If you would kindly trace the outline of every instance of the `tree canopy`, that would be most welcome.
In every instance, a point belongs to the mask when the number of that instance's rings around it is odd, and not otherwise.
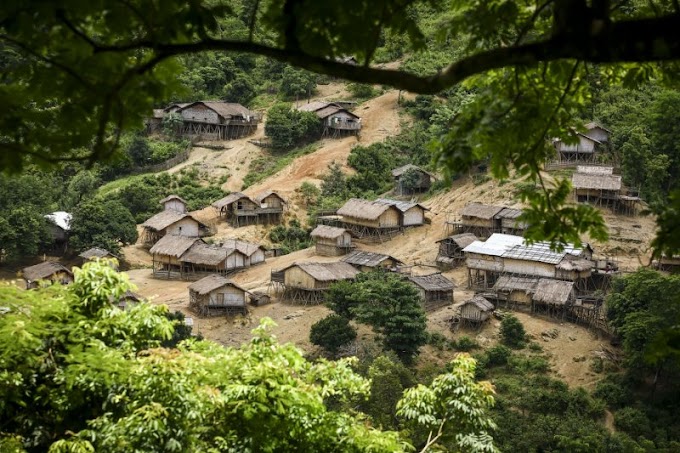
[[[156,103],[182,92],[180,56],[184,58],[203,52],[215,52],[214,77],[202,80],[208,92],[232,92],[240,74],[255,67],[245,54],[257,55],[321,74],[338,76],[354,82],[386,85],[426,95],[462,88],[474,90],[476,96],[455,115],[434,147],[438,164],[452,171],[465,170],[481,158],[488,158],[493,176],[505,179],[512,170],[535,181],[542,190],[522,194],[529,207],[526,219],[536,224],[527,232],[528,238],[578,242],[580,233],[588,232],[594,239],[606,239],[603,218],[589,206],[564,207],[570,184],[559,180],[553,188],[540,174],[541,164],[551,152],[550,138],[574,140],[582,125],[575,118],[593,97],[592,82],[633,86],[650,80],[673,84],[680,55],[680,10],[674,0],[622,2],[574,0],[525,1],[361,0],[338,3],[297,0],[183,2],[172,0],[159,5],[151,0],[82,2],[77,0],[48,4],[34,0],[25,2],[6,2],[0,9],[0,64],[3,70],[0,93],[6,113],[0,120],[0,168],[18,170],[29,161],[46,164],[59,160],[102,159],[114,152],[122,130],[139,127]],[[680,195],[674,195],[665,210],[660,211],[658,251],[680,249],[673,235],[678,223]],[[408,56],[400,69],[378,68],[372,62]],[[346,55],[354,55],[360,64],[345,62]],[[282,74],[287,70],[270,65],[271,69]],[[231,57],[216,56],[227,51]]]

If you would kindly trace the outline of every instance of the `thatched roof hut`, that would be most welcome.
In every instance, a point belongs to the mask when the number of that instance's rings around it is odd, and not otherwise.
[[[117,258],[117,256],[107,250],[97,247],[93,247],[77,255],[85,261],[97,259],[112,258]]]
[[[235,250],[246,256],[245,266],[248,266],[264,262],[266,250],[260,245],[236,239],[226,239],[222,245],[222,247],[230,252]]]
[[[425,221],[425,211],[429,211],[430,209],[421,204],[416,202],[409,202],[383,198],[379,198],[374,201],[377,203],[384,204],[393,206],[399,210],[401,214],[400,225],[404,227],[422,225]]]
[[[246,306],[246,294],[249,292],[232,281],[220,275],[209,275],[191,284],[188,288],[190,296],[190,300],[189,304],[190,308],[201,315],[207,316],[226,313],[247,311]]]
[[[399,266],[403,265],[403,262],[389,255],[359,250],[355,250],[348,255],[342,258],[341,261],[352,265],[362,271],[368,271],[372,269],[378,268],[390,270],[394,270]]]
[[[209,231],[209,227],[195,218],[190,214],[173,209],[167,209],[153,216],[142,224],[144,230],[143,237],[143,242],[148,246],[152,245],[165,235],[173,235],[191,237],[199,237],[204,233]]]
[[[323,225],[319,225],[311,232],[310,236],[314,239],[317,254],[325,256],[337,256],[345,254],[352,249],[352,240],[351,235],[346,229]]]
[[[453,294],[455,285],[452,281],[445,277],[439,273],[422,276],[409,276],[408,280],[418,288],[426,310],[433,310],[442,306],[453,304]]]
[[[534,289],[532,298],[534,302],[552,305],[565,305],[574,298],[574,283],[569,281],[556,280],[542,278],[544,279],[539,279]]]
[[[610,166],[586,165],[578,165],[576,168],[576,173],[585,174],[611,175],[613,175],[614,168]]]
[[[527,305],[531,303],[534,290],[539,278],[520,277],[509,275],[504,275],[499,277],[493,287],[498,299]]]
[[[172,194],[166,197],[159,202],[164,208],[164,210],[172,209],[177,211],[181,213],[185,213],[187,211],[186,207],[188,203],[182,198],[177,195]]]
[[[468,323],[480,323],[489,319],[492,315],[495,309],[494,305],[485,298],[480,295],[476,295],[459,305],[461,320]]]
[[[211,205],[219,210],[222,210],[226,208],[230,205],[240,200],[247,200],[251,202],[253,201],[248,196],[240,192],[233,192],[223,198],[212,203]]]
[[[272,190],[267,190],[258,194],[253,200],[261,204],[265,203],[269,199],[273,198],[278,199],[278,204],[280,205],[287,204],[286,200],[278,193]],[[273,203],[267,203],[267,205],[271,205]]]
[[[362,199],[352,198],[345,203],[336,213],[342,217],[343,222],[349,225],[353,225],[373,229],[397,229],[401,226],[402,213],[392,204],[381,203]]]
[[[193,238],[184,236],[170,235],[166,235],[153,245],[149,251],[150,254],[154,255],[177,258],[178,259],[197,242],[204,243],[200,238]]]
[[[456,263],[461,262],[466,258],[463,249],[479,239],[474,234],[470,233],[462,233],[447,237],[438,241],[439,247],[438,254],[436,260],[437,265],[446,269],[453,267]]]
[[[621,191],[621,175],[589,173],[574,173],[572,176],[572,186],[577,192],[590,190],[603,191]]]
[[[430,189],[434,175],[413,164],[409,164],[393,169],[391,173],[395,181],[397,193],[402,194],[425,192]],[[415,172],[418,176],[418,180],[410,182],[409,187],[406,186],[402,178],[407,172]]]
[[[46,261],[42,263],[27,267],[22,270],[22,278],[25,280],[27,289],[37,288],[39,285],[39,281],[48,281],[52,283],[70,284],[73,280],[73,274],[68,268],[57,262]]]
[[[476,219],[485,220],[491,220],[504,208],[500,206],[496,206],[483,204],[479,203],[470,203],[464,207],[460,214],[464,218]]]
[[[347,263],[340,261],[341,262],[321,263],[314,262],[294,263],[279,271],[284,273],[284,283],[286,287],[308,290],[320,290],[327,289],[332,283],[344,280],[349,280],[353,279],[359,274],[359,270]]]

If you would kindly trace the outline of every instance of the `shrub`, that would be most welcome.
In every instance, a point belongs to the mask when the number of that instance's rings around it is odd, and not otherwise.
[[[489,349],[486,353],[487,361],[488,365],[493,366],[498,366],[507,364],[509,359],[512,355],[512,351],[507,347],[503,345],[498,345]]]
[[[631,437],[635,438],[639,436],[651,437],[651,429],[650,420],[644,412],[636,408],[630,407],[626,407],[619,410],[614,414],[614,424],[617,429],[627,432]]]
[[[361,99],[368,99],[376,95],[376,91],[373,86],[368,84],[354,83],[349,83],[347,86],[348,91],[356,98]]]
[[[508,315],[501,321],[500,334],[503,343],[514,348],[522,348],[526,340],[526,333],[522,324],[516,316],[512,315]]]
[[[433,332],[428,335],[428,343],[440,351],[444,349],[448,342],[447,338],[442,334],[438,332]]]
[[[474,340],[467,336],[461,336],[456,343],[455,348],[460,351],[467,352],[471,350],[479,347],[478,343]]]
[[[314,344],[322,347],[332,354],[336,354],[339,348],[355,339],[357,335],[356,330],[349,324],[349,320],[339,315],[332,314],[312,325],[310,332],[310,341]]]
[[[604,380],[597,383],[595,390],[593,394],[594,396],[603,400],[609,407],[614,408],[624,407],[632,398],[632,393],[627,386],[625,386],[620,377],[616,375],[610,375]]]

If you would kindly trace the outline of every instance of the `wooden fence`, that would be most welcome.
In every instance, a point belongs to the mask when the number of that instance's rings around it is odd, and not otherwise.
[[[172,158],[158,164],[135,168],[129,173],[133,175],[145,173],[154,173],[164,171],[169,169],[187,160],[190,154],[191,150],[193,146],[193,142],[190,141],[186,148],[181,152]]]

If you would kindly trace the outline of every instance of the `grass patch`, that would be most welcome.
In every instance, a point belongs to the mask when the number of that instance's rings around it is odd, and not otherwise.
[[[273,175],[291,163],[298,158],[316,151],[319,147],[319,143],[313,143],[306,146],[286,152],[268,151],[266,155],[252,160],[250,164],[249,171],[244,178],[242,190],[255,184]]]
[[[143,177],[148,175],[148,173],[143,173],[145,174],[140,174],[127,176],[111,181],[99,187],[97,195],[101,196],[105,196],[110,194],[123,188],[133,183],[142,179]]]

